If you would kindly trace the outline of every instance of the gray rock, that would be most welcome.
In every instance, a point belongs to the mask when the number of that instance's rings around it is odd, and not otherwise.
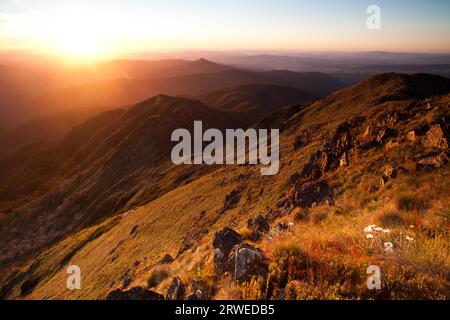
[[[267,264],[263,252],[249,244],[244,243],[242,244],[236,245],[230,253],[228,259],[228,265],[233,267],[233,276],[235,280],[244,280],[257,275],[263,275],[267,273]]]
[[[237,232],[230,228],[226,227],[224,229],[216,233],[213,243],[214,251],[214,267],[217,274],[221,274],[225,272],[228,268],[227,263],[228,256],[233,247],[238,244],[242,243],[242,238]]]
[[[167,292],[166,299],[169,300],[181,300],[184,298],[185,292],[185,287],[180,278],[176,276],[174,277],[173,278],[172,283]]]
[[[188,300],[207,300],[206,296],[205,296],[201,290],[196,290],[195,292],[190,295],[189,294]]]

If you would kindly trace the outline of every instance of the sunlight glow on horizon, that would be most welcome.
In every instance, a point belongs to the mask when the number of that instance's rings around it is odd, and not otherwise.
[[[378,0],[382,9],[383,29],[377,32],[367,30],[365,24],[368,1],[349,0],[342,4],[329,0],[317,1],[313,4],[303,0],[294,1],[286,0],[276,2],[250,0],[242,2],[231,0],[226,3],[212,3],[202,0],[183,1],[169,0],[156,0],[152,1],[132,0],[126,2],[116,0],[78,1],[58,0],[0,0],[0,50],[11,49],[23,49],[56,55],[75,60],[103,59],[128,53],[162,48],[175,49],[240,50],[268,50],[355,51],[396,51],[450,53],[450,22],[447,18],[450,6],[448,2],[437,0],[431,1],[427,4],[402,0],[392,1]]]

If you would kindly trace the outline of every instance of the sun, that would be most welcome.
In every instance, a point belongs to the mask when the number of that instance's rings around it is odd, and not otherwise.
[[[100,30],[98,21],[94,21],[80,16],[69,16],[53,24],[53,30],[55,31],[53,34],[53,50],[68,60],[78,62],[87,62],[102,59],[107,53],[106,37]]]
[[[61,52],[65,55],[69,57],[78,58],[93,58],[97,57],[102,54],[103,49],[101,45],[99,40],[87,37],[81,34],[71,34],[73,35],[68,35],[58,43],[58,47]]]
[[[100,59],[104,56],[106,49],[101,38],[95,36],[95,34],[89,34],[87,30],[81,29],[69,30],[64,31],[56,42],[56,48],[60,55],[61,55],[68,60],[74,62],[88,62]]]

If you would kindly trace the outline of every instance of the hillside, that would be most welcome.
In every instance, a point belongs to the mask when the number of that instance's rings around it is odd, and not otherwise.
[[[149,201],[201,173],[203,168],[171,167],[170,156],[171,144],[167,143],[173,130],[180,127],[192,128],[194,120],[203,120],[204,127],[224,128],[231,126],[227,117],[218,111],[210,108],[197,101],[165,96],[157,96],[133,107],[126,111],[111,111],[103,113],[75,128],[60,141],[34,150],[34,146],[30,146],[29,157],[24,159],[25,150],[21,149],[2,159],[0,177],[2,184],[0,195],[1,207],[6,213],[7,223],[2,223],[2,250],[15,245],[10,242],[22,238],[16,252],[8,251],[12,254],[21,254],[46,245],[66,233],[101,221],[112,214]],[[35,231],[23,238],[19,234],[27,230],[33,230],[37,227]]]
[[[108,109],[107,107],[103,108],[82,108],[35,118],[18,126],[0,133],[0,158],[17,148],[30,144],[49,142],[55,142],[59,140],[73,128],[99,113]]]
[[[317,96],[322,98],[328,95],[333,92],[343,88],[347,86],[346,84],[337,78],[323,73],[315,72],[295,72],[284,70],[278,70],[274,71],[265,72],[264,75],[279,82],[281,84],[298,88],[300,88]]]
[[[176,167],[166,164],[169,133],[175,128],[192,126],[192,122],[200,117],[211,127],[225,128],[233,125],[225,113],[206,107],[203,103],[187,99],[158,96],[133,107],[112,123],[101,128],[88,142],[65,151],[62,144],[52,147],[56,158],[66,159],[61,165],[50,164],[51,171],[41,183],[42,202],[34,208],[19,207],[15,210],[4,200],[23,199],[24,190],[13,190],[13,186],[26,185],[37,168],[25,166],[2,190],[1,225],[2,242],[0,253],[4,266],[0,272],[0,297],[27,299],[87,299],[131,297],[130,288],[161,294],[167,298],[256,299],[448,299],[450,262],[448,237],[449,207],[450,80],[439,76],[382,74],[349,88],[338,91],[319,101],[290,106],[263,117],[255,126],[262,128],[280,128],[281,172],[275,176],[260,176],[258,166]],[[67,265],[79,265],[82,271],[82,290],[68,291],[65,286]],[[382,290],[370,291],[366,288],[367,266],[376,264],[382,268]],[[48,235],[56,220],[61,226],[58,237],[46,242],[39,251],[31,247],[37,240],[31,237]],[[235,100],[233,91],[230,99],[219,100],[218,109],[234,108],[226,102]],[[44,193],[57,185],[62,189],[56,198]],[[392,243],[392,251],[386,249],[386,242]],[[69,221],[61,220],[62,211]],[[27,219],[27,227],[19,223]],[[55,171],[64,178],[55,178]],[[69,176],[73,181],[62,183]],[[16,254],[7,249],[16,248]]]
[[[291,87],[287,87],[272,85],[243,85],[235,88],[221,90],[200,96],[199,99],[209,106],[222,111],[232,112],[239,118],[245,121],[246,126],[253,124],[263,116],[269,113],[274,112],[283,107],[295,104],[309,102],[318,99],[308,93],[302,90]]]

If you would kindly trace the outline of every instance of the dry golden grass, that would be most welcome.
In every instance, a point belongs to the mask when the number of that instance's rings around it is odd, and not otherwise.
[[[285,299],[449,299],[450,245],[448,239],[449,222],[448,217],[449,189],[424,183],[430,179],[436,179],[433,175],[427,174],[423,177],[415,177],[415,183],[420,185],[422,189],[413,188],[408,184],[382,191],[386,196],[383,201],[378,201],[376,206],[362,206],[359,210],[355,210],[355,203],[344,204],[346,198],[340,198],[340,204],[353,208],[344,214],[335,214],[342,208],[320,206],[311,210],[310,215],[327,213],[329,217],[320,221],[297,219],[291,233],[287,236],[281,235],[277,238],[264,240],[263,247],[268,253],[271,263],[270,276],[276,287],[287,287],[284,291],[274,290],[272,297]],[[371,292],[364,285],[367,278],[366,269],[371,264],[379,265],[382,269],[382,290]],[[373,232],[373,238],[367,238],[363,228],[373,224],[381,229]],[[393,251],[386,251],[386,242],[392,243]],[[300,210],[293,210],[292,219],[299,215]]]

